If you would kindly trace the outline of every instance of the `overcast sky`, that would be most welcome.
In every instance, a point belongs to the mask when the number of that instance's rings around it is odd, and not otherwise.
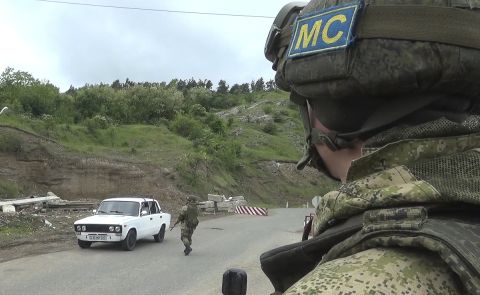
[[[275,76],[263,54],[264,44],[273,19],[269,18],[251,18],[154,12],[58,4],[28,0],[0,0],[0,70],[10,67],[32,73],[36,78],[49,80],[64,92],[71,85],[78,86],[103,82],[110,83],[117,79],[124,81],[127,77],[134,81],[169,81],[174,78],[187,79],[211,79],[215,86],[220,78],[231,84],[248,82],[263,76],[267,81]],[[239,1],[213,0],[66,0],[64,1],[109,5],[175,10],[271,16],[275,17],[277,13],[288,1],[262,0],[245,0]]]

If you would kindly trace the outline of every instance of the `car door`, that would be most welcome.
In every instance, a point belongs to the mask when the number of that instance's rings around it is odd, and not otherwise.
[[[140,238],[144,238],[150,235],[151,235],[152,229],[152,221],[153,217],[150,213],[150,208],[148,202],[142,202],[141,211],[140,223],[140,227],[138,230],[139,236]]]
[[[156,202],[157,201],[149,201],[149,204],[151,212],[151,234],[153,235],[158,234],[162,224],[162,217],[160,213],[160,210]]]

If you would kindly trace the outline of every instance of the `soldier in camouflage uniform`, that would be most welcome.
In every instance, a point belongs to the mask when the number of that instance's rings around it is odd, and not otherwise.
[[[181,212],[172,228],[176,226],[180,221],[181,225],[181,239],[185,247],[184,253],[187,257],[192,250],[191,246],[192,242],[192,237],[193,233],[197,226],[199,222],[198,217],[197,198],[194,196],[187,196],[187,205],[183,206]]]
[[[298,164],[299,169],[310,164],[341,183],[338,189],[324,195],[318,204],[312,226],[313,239],[269,251],[261,256],[262,268],[279,294],[480,294],[480,9],[480,1],[406,0],[352,2],[347,0],[312,0],[308,4],[296,3],[285,6],[276,18],[265,47],[266,57],[273,62],[277,86],[291,93],[291,100],[299,106],[305,129],[307,143],[304,157]]]

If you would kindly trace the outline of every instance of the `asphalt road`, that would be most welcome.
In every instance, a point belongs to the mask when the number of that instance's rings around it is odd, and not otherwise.
[[[260,254],[270,249],[300,240],[304,216],[313,209],[276,209],[269,211],[269,217],[238,215],[207,220],[200,223],[193,237],[193,252],[188,256],[183,255],[183,245],[179,239],[180,232],[178,228],[167,232],[164,242],[160,244],[156,243],[152,239],[139,241],[134,251],[128,252],[113,244],[95,244],[89,249],[78,249],[30,257],[0,263],[0,294],[19,294],[23,295],[34,294],[89,294],[160,294],[164,295],[209,294],[221,294],[222,273],[229,268],[242,268],[248,273],[247,294],[269,294],[274,291],[268,280],[261,271],[259,260]]]

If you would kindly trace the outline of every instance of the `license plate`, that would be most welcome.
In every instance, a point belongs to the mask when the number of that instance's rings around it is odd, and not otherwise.
[[[107,240],[107,236],[105,235],[88,235],[87,238],[89,240],[93,240],[98,241]]]

